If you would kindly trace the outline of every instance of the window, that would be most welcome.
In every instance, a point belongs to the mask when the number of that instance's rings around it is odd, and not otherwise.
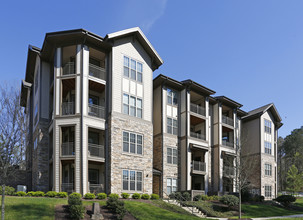
[[[167,163],[172,164],[177,164],[177,149],[175,148],[168,147],[167,150]]]
[[[271,197],[272,195],[272,186],[268,185],[265,185],[265,197]]]
[[[124,131],[123,134],[123,151],[125,152],[137,154],[141,154],[142,156],[143,150],[143,146],[142,148],[143,142],[143,136],[138,134],[127,132]]]
[[[125,55],[124,57],[124,68],[123,73],[125,77],[130,78],[133,80],[140,82],[142,82],[143,78],[142,79],[143,69],[143,64],[127,57]]]
[[[177,119],[174,119],[167,117],[167,133],[177,135],[178,126],[177,125]]]
[[[123,170],[123,180],[122,187],[123,185],[123,190],[138,191],[142,191],[142,173],[141,171]]]
[[[265,175],[268,176],[272,176],[272,165],[270,164],[265,164]]]
[[[177,179],[173,178],[167,178],[167,194],[170,195],[172,193],[177,191]]]
[[[270,142],[265,141],[264,143],[265,147],[265,153],[267,154],[271,154],[271,152],[272,146]]]
[[[167,89],[167,103],[171,105],[177,105],[178,103],[178,99],[177,92],[174,91],[170,89]]]
[[[271,134],[271,121],[264,119],[264,131],[267,133]]]
[[[142,99],[134,97],[135,96],[130,96],[127,94],[123,94],[123,113],[129,115],[134,116],[140,118],[142,118]]]

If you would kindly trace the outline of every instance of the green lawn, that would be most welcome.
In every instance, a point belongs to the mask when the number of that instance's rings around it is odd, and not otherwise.
[[[36,219],[40,219],[45,220],[54,219],[54,209],[55,205],[60,204],[67,204],[67,199],[51,198],[46,198],[24,197],[14,197],[6,196],[5,199],[5,219],[11,220],[12,219],[29,220]],[[0,198],[1,200],[1,195]]]

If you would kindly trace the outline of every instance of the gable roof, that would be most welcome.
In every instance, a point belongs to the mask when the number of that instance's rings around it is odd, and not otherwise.
[[[162,59],[149,41],[146,37],[142,31],[139,27],[136,27],[132,28],[116,32],[112,33],[106,35],[104,39],[106,41],[111,40],[133,35],[137,37],[138,41],[142,44],[143,47],[152,58],[153,62],[153,70],[158,69],[158,67],[162,65],[163,64],[163,60]]]
[[[274,104],[272,103],[265,105],[250,111],[249,111],[247,115],[242,118],[245,121],[251,120],[256,118],[259,117],[265,113],[265,112],[270,111],[273,116],[274,117],[276,122],[279,128],[280,127],[284,124],[281,123],[282,120]]]
[[[225,96],[218,96],[213,98],[215,98],[215,99],[223,103],[233,107],[241,108],[243,105]]]

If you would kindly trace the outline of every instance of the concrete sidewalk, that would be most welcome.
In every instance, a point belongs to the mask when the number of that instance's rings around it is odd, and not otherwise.
[[[303,219],[303,214],[300,214],[296,215],[282,216],[269,217],[257,218],[251,218],[254,220],[263,220],[272,219],[287,218],[292,218]]]

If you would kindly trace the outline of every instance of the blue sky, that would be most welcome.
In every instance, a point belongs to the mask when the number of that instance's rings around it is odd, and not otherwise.
[[[161,73],[180,80],[187,79],[192,79],[216,91],[218,95],[224,95],[243,104],[243,110],[248,111],[268,103],[274,102],[283,120],[284,125],[279,132],[281,136],[285,137],[294,129],[303,126],[302,108],[303,56],[303,1],[257,0],[245,1],[241,0],[219,1],[214,0],[188,1],[157,0],[149,1],[142,0],[90,1],[4,1],[0,3],[1,45],[0,63],[1,67],[0,77],[1,81],[18,82],[24,77],[28,43],[41,47],[46,32],[56,31],[79,28],[84,28],[102,36],[112,32],[136,26],[141,28],[165,62],[155,73],[154,77]]]

